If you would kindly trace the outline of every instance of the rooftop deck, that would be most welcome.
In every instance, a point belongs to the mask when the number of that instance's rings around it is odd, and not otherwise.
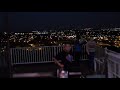
[[[53,61],[52,57],[54,56],[61,51],[63,47],[61,46],[41,46],[43,47],[29,48],[10,48],[9,55],[10,56],[9,63],[11,68],[10,69],[11,78],[18,77],[56,77],[56,73],[57,67],[53,62]],[[94,61],[95,67],[94,66],[95,73],[93,74],[94,73],[90,73],[88,66],[88,58],[86,52],[85,47],[84,45],[82,49],[81,61],[80,65],[79,70],[86,78],[106,78],[104,77],[111,78],[119,78],[120,76],[120,54],[109,50],[98,47],[96,51],[95,62]],[[73,48],[72,49],[73,51]]]

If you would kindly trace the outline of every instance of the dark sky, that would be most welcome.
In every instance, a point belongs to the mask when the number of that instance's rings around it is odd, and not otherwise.
[[[93,26],[96,24],[113,24],[120,25],[120,12],[10,12],[8,16],[9,16],[9,26],[10,30],[15,31],[29,31],[31,30],[33,26],[39,26],[41,24],[81,24]],[[1,22],[2,23],[2,19],[1,17],[3,17],[1,14],[0,19],[1,21],[0,23],[2,26]]]
[[[0,13],[0,31],[2,31],[6,30],[6,26],[8,25],[6,25],[7,21],[7,14],[4,12],[5,13],[1,12]]]

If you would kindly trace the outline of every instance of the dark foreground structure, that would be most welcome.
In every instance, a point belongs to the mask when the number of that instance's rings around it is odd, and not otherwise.
[[[42,78],[57,78],[56,73],[57,75],[57,67],[54,63],[52,57],[61,51],[63,47],[61,46],[40,46],[42,47],[30,48],[11,48],[0,54],[1,55],[0,69],[0,77],[3,78],[24,78],[25,77],[30,78],[28,77],[37,78],[35,77]],[[95,60],[94,65],[95,63],[94,72],[95,73],[91,73],[88,67],[88,59],[84,45],[82,48],[83,50],[80,64],[79,68],[78,66],[74,66],[73,69],[74,75],[70,76],[76,78],[80,78],[80,75],[77,75],[77,72],[81,72],[83,77],[86,78],[119,78],[120,76],[120,55],[119,53],[106,49],[99,47],[97,49],[95,58],[94,58]],[[76,76],[75,74],[76,72]]]

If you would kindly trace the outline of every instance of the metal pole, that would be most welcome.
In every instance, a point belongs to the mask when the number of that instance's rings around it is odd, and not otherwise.
[[[105,77],[108,78],[108,59],[107,61],[108,56],[107,52],[107,48],[105,48]]]

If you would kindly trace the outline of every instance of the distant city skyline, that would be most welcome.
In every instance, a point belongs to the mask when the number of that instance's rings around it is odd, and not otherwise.
[[[99,30],[92,30],[89,28],[84,28],[86,29],[79,31],[81,30],[71,30],[55,31],[57,30],[44,31],[38,32],[40,31],[28,32],[29,33],[23,32],[13,32],[9,33],[5,32],[4,33],[0,33],[1,39],[1,43],[3,44],[4,42],[4,44],[8,42],[7,40],[7,36],[8,37],[11,47],[21,46],[24,47],[31,46],[31,44],[34,45],[32,44],[39,46],[47,45],[45,46],[54,45],[62,45],[64,42],[69,41],[72,43],[77,39],[83,38],[87,40],[91,37],[93,37],[98,44],[104,46],[111,46],[120,47],[120,31],[119,33],[120,28],[114,28],[109,31],[105,31],[108,29],[101,29],[101,31]]]

